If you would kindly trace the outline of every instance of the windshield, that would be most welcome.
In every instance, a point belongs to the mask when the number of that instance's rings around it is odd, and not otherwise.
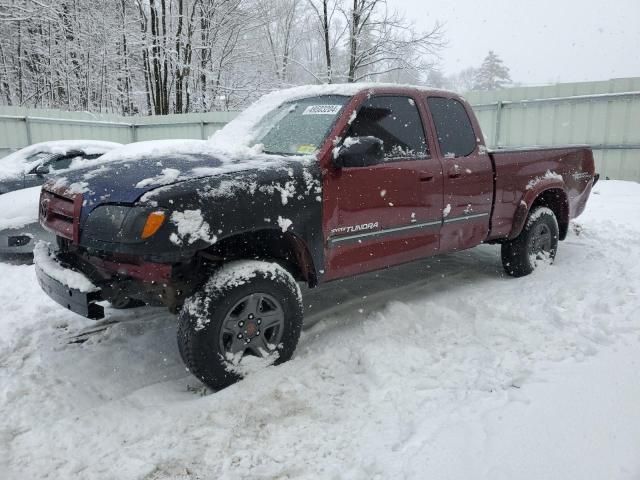
[[[311,154],[317,151],[326,137],[342,109],[350,98],[346,96],[334,95],[326,95],[307,98],[285,103],[265,116],[257,125],[258,133],[256,144],[262,144],[265,153],[292,155],[300,155]]]

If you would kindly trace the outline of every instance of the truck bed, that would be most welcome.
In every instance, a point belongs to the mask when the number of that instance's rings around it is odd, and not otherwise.
[[[588,146],[571,146],[535,147],[492,150],[489,154],[494,166],[494,191],[495,201],[492,216],[489,240],[495,240],[511,238],[517,225],[513,219],[518,216],[518,210],[528,206],[541,191],[558,189],[566,192],[566,207],[568,211],[567,221],[580,215],[583,211],[592,186],[595,173],[593,154]],[[566,233],[566,225],[560,225],[562,237],[564,228]]]

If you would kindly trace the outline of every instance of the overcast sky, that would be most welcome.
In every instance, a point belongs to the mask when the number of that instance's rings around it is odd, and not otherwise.
[[[512,80],[528,84],[598,80],[634,76],[640,76],[640,0],[388,0],[388,5],[403,12],[419,26],[423,22],[427,26],[438,20],[445,23],[448,46],[442,53],[442,69],[445,74],[453,73],[469,66],[478,66],[488,51],[493,49],[511,70]]]

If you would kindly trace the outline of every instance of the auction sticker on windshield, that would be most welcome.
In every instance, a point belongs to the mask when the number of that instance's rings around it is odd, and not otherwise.
[[[334,115],[338,113],[342,107],[342,105],[311,105],[304,110],[302,114],[305,115]]]

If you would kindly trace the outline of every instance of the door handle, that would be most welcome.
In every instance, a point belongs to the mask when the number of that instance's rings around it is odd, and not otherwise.
[[[419,180],[422,182],[428,182],[433,180],[434,176],[433,175],[423,174],[425,175],[420,175]]]
[[[462,175],[460,166],[456,164],[455,164],[448,173],[448,177],[452,179],[458,178]]]

